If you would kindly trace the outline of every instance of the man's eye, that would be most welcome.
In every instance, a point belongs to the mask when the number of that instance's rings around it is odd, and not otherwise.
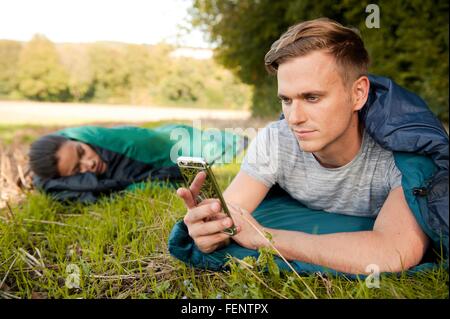
[[[316,102],[320,99],[319,98],[318,96],[309,96],[305,99],[307,99],[307,101],[312,102]]]
[[[288,105],[292,103],[292,100],[288,98],[282,97],[280,97],[281,102],[286,105]]]

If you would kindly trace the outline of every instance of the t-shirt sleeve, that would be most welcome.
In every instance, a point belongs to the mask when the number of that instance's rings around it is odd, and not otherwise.
[[[278,159],[278,142],[277,129],[270,126],[268,126],[258,132],[258,133],[251,143],[241,166],[241,170],[270,188],[277,182],[277,175],[278,171],[277,168],[279,162]]]
[[[388,182],[389,190],[392,190],[398,187],[402,186],[402,174],[395,164],[394,158],[388,163],[386,173],[386,179]]]

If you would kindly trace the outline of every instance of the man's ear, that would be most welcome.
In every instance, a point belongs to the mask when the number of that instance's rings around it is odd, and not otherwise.
[[[370,82],[367,76],[361,76],[354,82],[352,88],[352,92],[353,110],[355,111],[359,111],[365,104],[368,98],[368,95],[370,87]]]

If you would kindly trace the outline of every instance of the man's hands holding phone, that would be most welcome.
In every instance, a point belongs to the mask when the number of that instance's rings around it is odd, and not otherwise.
[[[222,210],[219,199],[206,199],[198,204],[196,199],[205,180],[206,176],[206,172],[199,172],[188,189],[184,188],[178,188],[177,193],[184,201],[188,211],[184,218],[184,222],[188,228],[189,234],[193,239],[200,250],[205,253],[209,253],[224,245],[229,244],[230,236],[221,231],[232,226],[233,222]],[[239,232],[239,228],[236,230]]]

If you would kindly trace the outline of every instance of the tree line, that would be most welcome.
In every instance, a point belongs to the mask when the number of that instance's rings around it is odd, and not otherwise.
[[[55,44],[44,36],[37,34],[27,43],[0,39],[0,99],[23,99],[39,101],[116,103],[147,104],[237,109],[247,108],[251,100],[252,89],[243,83],[231,72],[211,59],[196,59],[188,57],[172,57],[170,53],[176,48],[164,43],[153,45],[141,45],[103,42],[84,44]]]

